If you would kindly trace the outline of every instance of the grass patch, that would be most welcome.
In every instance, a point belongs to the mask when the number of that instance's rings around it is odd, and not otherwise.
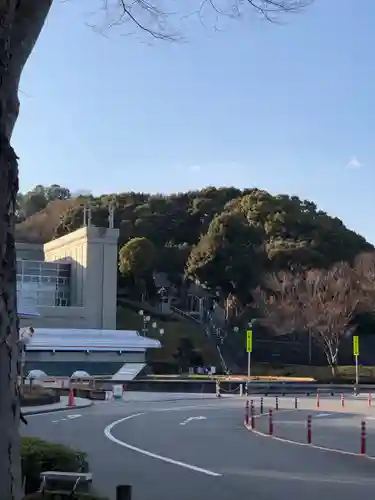
[[[330,367],[326,366],[290,365],[277,366],[266,363],[259,363],[252,366],[251,374],[253,380],[260,380],[264,377],[297,378],[313,379],[317,381],[329,381],[333,379]],[[209,375],[191,374],[183,374],[181,375],[149,375],[150,378],[159,379],[176,379],[180,378],[202,380],[208,380],[214,378]],[[340,381],[352,381],[355,377],[355,366],[339,366],[337,370],[337,375],[335,380]],[[360,382],[366,382],[366,380],[375,381],[375,366],[360,366],[359,369]],[[244,379],[248,378],[246,373],[242,374]],[[222,380],[223,376],[216,377]]]
[[[205,365],[213,365],[219,367],[220,361],[216,350],[213,344],[207,338],[203,329],[192,321],[181,319],[175,315],[166,315],[157,310],[140,303],[139,304],[132,301],[132,308],[125,306],[122,300],[117,309],[117,328],[126,330],[136,330],[140,332],[143,327],[143,320],[137,312],[142,309],[151,319],[148,331],[147,336],[151,338],[155,338],[161,341],[162,345],[162,349],[150,349],[148,352],[148,361],[158,363],[174,363],[173,355],[177,349],[181,338],[189,338],[197,351],[202,355]],[[157,322],[157,328],[155,331],[151,326],[153,322]],[[164,329],[164,335],[161,337],[159,333],[160,328]]]
[[[178,320],[173,315],[165,313],[147,303],[144,303],[126,298],[117,298],[118,305],[139,315],[139,311],[142,310],[144,311],[145,315],[150,315],[153,319],[155,321],[174,322]]]
[[[316,380],[329,380],[333,378],[330,366],[289,365],[282,366],[265,363],[260,363],[252,365],[252,376],[266,376],[299,377],[310,377]],[[355,378],[355,366],[348,365],[350,366],[339,366],[337,369],[336,379],[349,380]],[[375,367],[371,366],[360,366],[359,371],[360,379],[375,379]]]

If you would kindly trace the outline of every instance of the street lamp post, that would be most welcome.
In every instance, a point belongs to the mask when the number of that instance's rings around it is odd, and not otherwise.
[[[148,323],[150,322],[151,318],[149,315],[145,315],[144,311],[142,310],[140,310],[138,314],[142,317],[143,322],[143,326],[142,331],[143,335],[145,336],[148,330]]]
[[[152,324],[152,328],[156,331],[158,330],[158,327],[157,322],[153,322]],[[160,328],[158,332],[161,337],[164,335],[164,328]]]
[[[144,335],[145,337],[148,331],[148,325],[151,319],[152,318],[148,315],[143,317],[144,319],[144,327],[143,329]]]

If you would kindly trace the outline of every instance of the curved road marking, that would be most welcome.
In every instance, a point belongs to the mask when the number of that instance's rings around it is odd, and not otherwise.
[[[233,475],[253,477],[264,479],[273,479],[289,481],[307,481],[317,483],[334,483],[360,486],[367,485],[371,486],[375,485],[375,478],[371,478],[360,476],[340,476],[334,475],[327,477],[322,474],[315,474],[299,472],[290,472],[270,470],[264,470],[256,469],[250,470],[246,469],[241,471],[237,469],[234,470],[228,469],[224,471]]]
[[[202,473],[209,476],[217,477],[221,477],[223,474],[218,473],[205,469],[189,464],[166,457],[129,444],[114,437],[111,432],[114,427],[128,420],[139,417],[146,413],[139,413],[137,414],[133,414],[113,422],[104,429],[104,433],[107,438],[113,442],[123,447],[136,452],[144,455],[167,463],[185,468],[197,472]]]

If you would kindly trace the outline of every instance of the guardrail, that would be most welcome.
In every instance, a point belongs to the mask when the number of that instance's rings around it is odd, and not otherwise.
[[[364,393],[375,392],[375,384],[362,384],[356,387],[352,384],[328,384],[288,382],[257,382],[249,382],[249,394],[270,395],[291,395],[334,394]],[[124,381],[116,381],[115,385],[122,384],[125,391],[144,392],[194,393],[207,394],[212,394],[216,392],[216,380],[166,380],[146,380]],[[244,394],[247,383],[246,380],[240,381],[220,381],[220,389],[223,394],[227,393],[236,394]],[[110,380],[106,381],[96,381],[95,387],[96,391],[87,391],[95,394],[96,398],[100,397],[99,393],[112,390],[114,383]],[[86,391],[82,387],[81,392]]]
[[[126,380],[112,381],[111,379],[93,378],[91,383],[69,383],[61,384],[61,379],[56,379],[56,384],[46,384],[46,386],[57,390],[60,394],[68,391],[71,386],[79,393],[90,394],[91,399],[102,399],[102,392],[112,390],[113,385],[123,385],[125,391],[145,392],[198,393],[212,394],[216,392],[216,379],[143,379],[130,381]],[[294,395],[325,393],[335,394],[361,393],[375,392],[375,384],[359,384],[357,388],[354,383],[327,383],[288,381],[265,381],[253,380],[248,383],[246,378],[238,379],[232,380],[218,380],[223,393],[228,392],[234,394],[244,394],[247,384],[249,389],[249,394],[269,395]]]

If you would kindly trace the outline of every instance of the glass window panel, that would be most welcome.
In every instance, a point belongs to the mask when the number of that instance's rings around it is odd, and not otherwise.
[[[26,275],[40,275],[41,271],[41,264],[33,261],[24,261],[23,264],[23,273]]]
[[[58,273],[56,267],[55,269],[47,268],[43,268],[42,270],[42,274],[43,276],[47,276],[56,277]]]

